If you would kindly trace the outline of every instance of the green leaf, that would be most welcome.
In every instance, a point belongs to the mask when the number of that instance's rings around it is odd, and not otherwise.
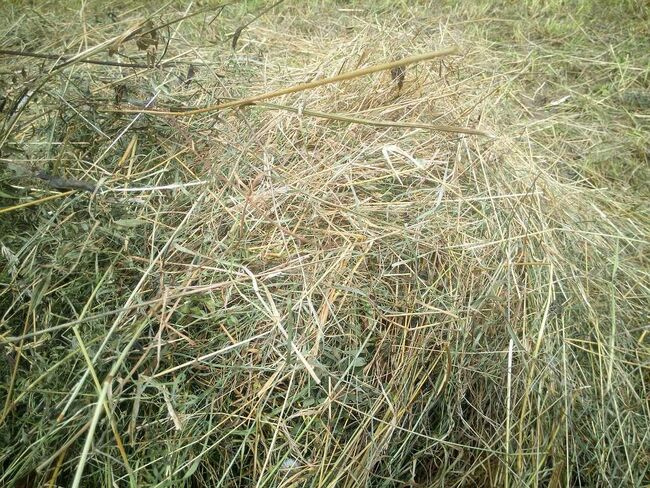
[[[186,480],[191,477],[198,467],[200,465],[201,459],[202,458],[198,457],[197,458],[190,466],[186,472],[183,477],[183,480]]]
[[[364,357],[358,356],[360,357],[356,357],[351,363],[351,366],[354,367],[362,367],[366,365],[368,363],[367,362]]]
[[[11,195],[0,190],[0,198],[11,199],[20,199],[20,197],[15,195]]]

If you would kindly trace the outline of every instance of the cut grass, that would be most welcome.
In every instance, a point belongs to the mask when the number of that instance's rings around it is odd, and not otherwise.
[[[647,148],[647,108],[616,103],[618,97],[647,90],[648,62],[642,49],[625,58],[617,49],[634,48],[623,32],[643,32],[643,10],[637,9],[618,30],[607,30],[612,54],[599,46],[602,26],[589,24],[587,6],[568,21],[562,1],[529,8],[524,18],[505,4],[452,4],[434,15],[430,6],[285,2],[243,29],[233,52],[231,34],[266,7],[259,2],[244,2],[200,13],[188,4],[152,6],[142,18],[126,2],[2,7],[1,49],[74,55],[145,25],[110,58],[105,50],[92,58],[142,65],[163,59],[175,62],[155,69],[74,62],[48,75],[54,61],[27,57],[0,57],[6,116],[2,134],[0,332],[4,350],[0,484],[12,486],[598,486],[639,486],[648,483],[648,247],[647,170],[635,157]],[[401,88],[398,73],[378,73],[283,96],[270,107],[262,104],[213,113],[178,116],[124,112],[124,108],[173,110],[206,107],[457,44],[464,54],[407,67]],[[53,193],[30,167],[97,186],[97,192]],[[431,125],[475,128],[495,138],[429,130]],[[156,40],[147,30],[163,24],[156,49],[139,50]],[[22,107],[26,89],[40,87]]]

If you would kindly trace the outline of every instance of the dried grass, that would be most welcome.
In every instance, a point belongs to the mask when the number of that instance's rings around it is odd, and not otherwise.
[[[91,57],[146,65],[162,58],[175,63],[156,68],[127,68],[76,61],[52,72],[53,61],[12,56],[0,58],[3,86],[15,116],[5,118],[1,218],[0,323],[4,353],[0,484],[13,486],[489,486],[551,486],[640,485],[648,481],[648,211],[638,198],[603,186],[537,134],[543,123],[522,122],[515,109],[526,61],[515,63],[488,45],[464,40],[462,24],[452,26],[442,14],[432,21],[424,7],[338,9],[333,5],[285,3],[238,31],[260,6],[239,4],[186,17],[158,31],[158,49],[139,50],[136,41],[151,47],[150,28],[187,16],[194,8],[150,10],[145,19],[123,2],[77,6],[3,7],[2,46],[31,52],[76,54],[136,31],[119,48],[120,58],[102,52]],[[210,106],[457,44],[464,54],[407,67],[404,73],[386,72],[319,87],[263,104],[212,113],[178,116],[126,112],[130,109],[178,110]],[[34,177],[36,170],[93,185],[95,192],[56,192]],[[545,122],[569,121],[585,139],[610,129],[573,118],[559,101]],[[494,134],[494,138],[432,130],[407,124],[468,127]],[[22,108],[28,88],[39,87]],[[372,127],[366,120],[398,126]],[[229,45],[237,31],[236,51]]]

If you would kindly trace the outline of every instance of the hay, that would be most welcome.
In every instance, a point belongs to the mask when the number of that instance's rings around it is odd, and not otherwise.
[[[520,127],[505,96],[522,67],[506,68],[498,51],[464,42],[459,29],[430,22],[419,9],[375,12],[285,3],[238,31],[256,9],[245,3],[193,13],[168,6],[141,19],[122,3],[56,9],[3,7],[3,48],[39,53],[73,55],[60,70],[52,59],[1,57],[6,104],[3,143],[0,321],[4,349],[1,484],[176,486],[492,486],[640,484],[647,480],[647,379],[648,215],[624,196],[580,178],[569,161],[550,160],[554,148],[535,149],[535,137]],[[317,87],[263,104],[178,117],[178,111],[215,105],[454,45],[462,45],[464,54]],[[56,193],[38,173],[87,186]],[[495,138],[431,130],[431,125],[468,128],[495,134]],[[86,60],[112,60],[142,67],[96,64]]]

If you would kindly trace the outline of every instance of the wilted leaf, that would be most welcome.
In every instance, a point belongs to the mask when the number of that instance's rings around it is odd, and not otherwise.
[[[555,100],[554,100],[549,103],[549,106],[556,106],[560,105],[564,103],[572,97],[569,95],[567,95]]]
[[[115,100],[115,105],[119,105],[122,101],[127,93],[127,89],[126,85],[122,84],[117,84],[119,85],[115,85],[114,89],[115,95],[114,102]]]
[[[403,65],[395,68],[391,69],[391,75],[392,79],[397,85],[398,92],[401,91],[405,79],[406,69]]]
[[[190,64],[188,70],[185,81],[184,82],[185,86],[189,86],[196,73],[196,69],[195,69],[194,65]]]
[[[137,45],[140,50],[147,51],[151,47],[157,48],[158,44],[158,34],[152,21],[148,20],[138,31],[139,33],[135,39]]]
[[[241,26],[237,28],[233,35],[232,42],[232,48],[235,49],[239,38],[245,27],[246,26]]]
[[[146,224],[146,221],[139,219],[122,219],[114,221],[115,225],[122,227],[129,228],[133,228],[142,225]]]

